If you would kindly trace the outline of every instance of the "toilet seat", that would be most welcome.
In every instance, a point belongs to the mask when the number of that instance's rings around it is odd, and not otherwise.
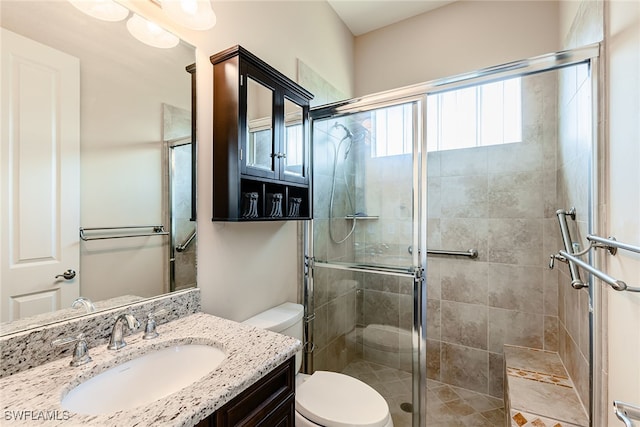
[[[352,377],[339,373],[324,371],[317,371],[302,383],[296,391],[295,406],[300,415],[317,424],[332,427],[384,427],[388,425],[390,420],[389,407],[383,397],[369,385]]]

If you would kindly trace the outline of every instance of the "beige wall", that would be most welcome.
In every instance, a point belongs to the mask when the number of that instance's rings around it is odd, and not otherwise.
[[[168,21],[157,7],[150,2],[133,1],[124,3],[160,23],[197,47],[198,169],[198,285],[201,289],[203,311],[235,320],[243,320],[260,311],[285,301],[296,301],[298,288],[297,273],[297,226],[295,222],[226,224],[211,222],[212,154],[211,146],[212,124],[212,69],[209,56],[236,44],[241,45],[292,79],[297,79],[297,57],[341,91],[350,95],[353,93],[353,36],[326,2],[213,2],[218,22],[213,29],[203,32],[185,30]]]
[[[460,1],[356,38],[356,60],[355,89],[358,96],[395,88],[470,71],[551,52],[558,50],[557,22],[558,2],[549,1]]]
[[[608,172],[604,210],[607,224],[603,234],[634,245],[640,245],[640,125],[638,121],[640,113],[640,4],[636,1],[620,1],[614,0],[605,2],[606,54],[606,88],[608,99],[605,142],[608,151],[605,167]],[[623,292],[608,291],[608,400],[606,408],[611,408],[612,400],[620,400],[640,406],[640,295]],[[631,286],[640,286],[640,255],[621,250],[616,257],[607,257],[606,270],[610,275],[625,281]],[[622,425],[608,409],[609,423],[611,427]]]
[[[194,61],[193,49],[183,45],[167,50],[156,49],[138,42],[129,35],[122,23],[117,24],[101,21],[85,16],[65,1],[2,1],[2,27],[78,58],[80,65],[80,226],[89,228],[163,223],[162,151],[163,103],[190,111],[190,77],[183,66]],[[152,237],[146,239],[122,239],[81,242],[79,274],[81,295],[96,301],[126,295],[149,297],[166,292],[167,239]],[[93,27],[81,37],[77,36],[88,24]],[[190,134],[189,126],[181,136]]]

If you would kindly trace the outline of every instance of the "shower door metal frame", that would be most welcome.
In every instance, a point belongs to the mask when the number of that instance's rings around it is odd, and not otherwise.
[[[175,275],[175,259],[177,246],[181,243],[174,240],[177,234],[174,223],[173,200],[173,187],[174,173],[172,165],[175,153],[174,149],[188,145],[192,147],[193,141],[190,136],[185,136],[180,138],[164,141],[165,147],[163,155],[164,180],[163,184],[166,201],[163,201],[165,212],[166,221],[169,226],[169,234],[167,254],[168,264],[168,268],[166,273],[168,276],[168,292],[172,292],[176,290]],[[192,238],[185,245],[185,247],[193,243]],[[193,156],[193,150],[191,152]]]
[[[425,427],[426,413],[426,273],[426,251],[418,250],[412,252],[412,265],[407,267],[394,267],[361,263],[316,262],[313,251],[313,220],[307,222],[304,228],[304,239],[305,255],[303,301],[305,307],[304,372],[313,372],[313,322],[315,318],[314,310],[313,273],[314,268],[325,268],[396,276],[413,279],[413,292],[412,351],[412,394],[413,418],[412,425],[416,427]],[[338,115],[346,115],[358,112],[367,111],[404,104],[413,104],[413,119],[412,192],[413,237],[411,244],[414,248],[426,247],[427,232],[426,227],[426,157],[423,153],[424,142],[423,127],[426,117],[426,94],[412,94],[412,95],[369,103],[363,108],[356,111],[345,110]],[[327,116],[311,113],[312,128],[314,120],[339,116],[331,113]]]
[[[315,120],[337,117],[409,102],[417,102],[420,120],[416,120],[418,137],[414,142],[413,164],[414,172],[413,207],[414,221],[419,221],[414,226],[414,255],[416,283],[420,283],[419,291],[414,285],[414,319],[413,332],[414,348],[418,348],[418,361],[414,361],[414,408],[413,427],[426,427],[426,312],[427,292],[425,279],[428,266],[426,257],[427,239],[427,199],[426,195],[427,175],[426,135],[424,128],[426,121],[426,97],[430,95],[510,78],[527,76],[581,64],[590,64],[592,95],[592,166],[588,220],[590,232],[594,232],[594,226],[602,227],[598,213],[599,196],[603,190],[603,173],[599,162],[603,155],[603,130],[601,124],[602,98],[600,42],[578,48],[551,53],[405,87],[337,102],[311,109],[311,130]],[[590,330],[589,419],[591,427],[603,415],[602,360],[601,352],[603,339],[599,330],[602,324],[600,287],[590,277],[589,282],[590,312],[589,316]],[[307,312],[306,301],[313,302],[313,220],[304,227],[305,252],[305,262],[309,267],[310,273],[305,275],[304,286],[305,316]],[[354,263],[330,266],[336,268],[360,271],[363,265]],[[367,266],[365,271],[385,273],[376,266]],[[588,260],[598,264],[603,261],[597,258]],[[313,304],[309,316],[313,319]],[[414,410],[417,402],[418,410]]]

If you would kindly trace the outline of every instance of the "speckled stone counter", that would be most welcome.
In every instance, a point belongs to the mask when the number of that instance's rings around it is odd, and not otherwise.
[[[80,333],[84,333],[89,347],[92,348],[107,344],[115,319],[120,315],[126,313],[133,314],[144,326],[144,321],[148,313],[163,312],[155,317],[158,325],[183,317],[200,312],[200,289],[191,289],[185,291],[173,292],[159,297],[146,299],[122,306],[87,314],[76,318],[67,319],[42,326],[36,326],[22,331],[0,336],[0,378],[8,376],[52,361],[60,358],[69,357],[73,350],[72,346],[52,347],[51,343],[57,339],[77,336]]]
[[[504,349],[505,365],[505,403],[510,420],[507,425],[514,427],[583,427],[588,426],[588,418],[571,381],[561,360],[557,353],[542,350],[505,345]]]
[[[12,334],[29,329],[40,328],[55,322],[68,321],[80,316],[85,316],[87,313],[84,307],[81,306],[77,308],[67,308],[58,310],[54,312],[49,312],[9,322],[4,322],[0,324],[0,335],[5,335]],[[145,299],[139,296],[131,295],[122,296],[95,302],[94,305],[96,311],[99,311],[111,309],[126,305],[130,305]]]
[[[302,346],[298,340],[278,334],[202,313],[198,313],[158,326],[159,337],[153,340],[142,340],[142,332],[126,337],[127,346],[117,351],[109,350],[103,345],[89,349],[92,362],[76,368],[69,366],[70,356],[4,378],[0,380],[3,426],[23,425],[102,426],[192,426],[212,413],[259,379],[295,354]],[[86,380],[118,364],[126,362],[151,350],[186,343],[217,345],[226,351],[226,358],[215,370],[190,386],[148,405],[107,415],[90,416],[66,412],[59,403],[69,390]],[[28,418],[18,422],[17,417]]]

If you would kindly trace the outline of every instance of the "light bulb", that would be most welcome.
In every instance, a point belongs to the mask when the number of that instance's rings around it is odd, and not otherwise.
[[[125,7],[112,0],[68,0],[71,4],[79,10],[88,15],[98,19],[111,22],[115,22],[123,20],[129,15],[129,10]]]
[[[140,41],[148,45],[159,48],[171,48],[175,46],[179,43],[178,37],[163,29],[161,27],[154,23],[145,19],[134,13],[132,17],[127,22],[127,28],[134,37]]]
[[[162,0],[161,5],[163,10],[168,17],[179,24],[187,28],[194,30],[207,30],[213,27],[216,22],[216,17],[213,11],[210,0]]]

